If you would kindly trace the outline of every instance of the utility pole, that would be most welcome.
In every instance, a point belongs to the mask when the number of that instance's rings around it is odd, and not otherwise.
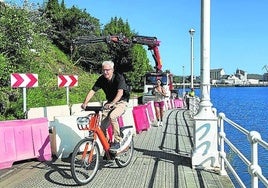
[[[195,31],[192,27],[189,31],[191,40],[191,59],[190,57],[191,61],[191,88],[194,88],[193,83],[193,73],[194,75],[193,71],[194,73],[193,68],[194,70],[193,66],[194,68],[193,62],[194,64],[194,52],[193,48],[194,50],[194,45],[193,40],[194,42],[194,36],[193,38]]]

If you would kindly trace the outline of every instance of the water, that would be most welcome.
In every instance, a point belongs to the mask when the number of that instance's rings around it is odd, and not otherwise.
[[[226,88],[211,88],[211,102],[218,112],[222,112],[230,119],[241,126],[250,131],[258,131],[261,135],[262,139],[268,142],[268,103],[268,87],[230,87]],[[247,141],[247,137],[225,124],[225,129],[227,136],[242,152],[250,160],[250,146]],[[236,170],[242,178],[243,181],[248,188],[250,185],[250,177],[246,165],[241,161],[239,157],[229,152],[230,158],[232,158],[232,165],[234,165]],[[268,151],[266,151],[259,145],[259,163],[262,169],[263,174],[268,178]],[[260,183],[259,187],[265,187]]]
[[[213,107],[217,109],[217,113],[222,112],[226,115],[226,117],[243,127],[249,131],[258,131],[264,141],[268,142],[268,87],[212,87],[211,89],[210,96]],[[234,144],[249,160],[250,158],[250,146],[247,140],[247,137],[234,129],[229,125],[225,123],[225,130],[227,138],[231,140]],[[231,160],[233,165],[247,187],[250,187],[250,176],[247,168],[237,155],[229,152],[227,154]],[[262,172],[267,179],[268,177],[268,151],[264,150],[260,145],[259,148],[259,163],[262,169]],[[200,91],[196,88],[196,95],[201,97]],[[261,182],[258,187],[265,187]],[[229,149],[226,147],[227,151]]]

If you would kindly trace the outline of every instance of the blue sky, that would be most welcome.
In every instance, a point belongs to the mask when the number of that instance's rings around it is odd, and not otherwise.
[[[200,75],[200,66],[201,10],[201,0],[99,0],[64,0],[67,7],[74,5],[81,9],[85,9],[90,15],[99,19],[101,24],[106,24],[110,21],[111,17],[121,17],[124,21],[128,21],[132,30],[141,35],[157,37],[161,42],[159,48],[164,70],[168,69],[176,75],[183,75],[183,66],[185,67],[184,72],[185,75],[190,75],[190,49],[190,36],[189,31],[191,28],[195,29],[194,40],[194,75]],[[268,65],[268,26],[267,22],[268,14],[268,0],[211,0],[211,48],[210,69],[223,68],[226,74],[233,74],[237,68],[241,69],[250,74],[261,74],[265,73],[264,65]],[[44,0],[28,0],[31,2],[37,2],[42,3]],[[149,51],[148,56],[154,66],[154,62]]]

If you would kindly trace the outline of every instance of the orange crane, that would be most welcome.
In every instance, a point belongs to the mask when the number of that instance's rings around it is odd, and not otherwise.
[[[151,72],[147,73],[144,76],[144,92],[142,101],[145,103],[151,100],[153,100],[154,96],[153,97],[152,91],[156,83],[156,79],[161,79],[164,86],[167,92],[167,96],[171,96],[174,91],[173,88],[173,76],[171,73],[167,73],[162,71],[162,63],[159,50],[158,48],[160,45],[160,41],[155,37],[146,36],[142,36],[138,35],[134,36],[130,39],[121,34],[119,35],[112,35],[101,37],[96,37],[94,38],[85,36],[83,37],[78,37],[77,39],[73,40],[73,44],[78,44],[95,43],[104,42],[108,44],[115,43],[129,47],[134,44],[137,44],[146,45],[151,52],[155,62],[155,72]]]

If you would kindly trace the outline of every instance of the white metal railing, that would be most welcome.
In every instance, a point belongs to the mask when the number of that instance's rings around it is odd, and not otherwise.
[[[197,113],[199,109],[200,98],[195,96],[193,97],[189,97],[189,104],[190,116],[192,117],[197,114]]]
[[[228,160],[226,156],[226,153],[224,149],[224,145],[225,143],[229,146],[231,150],[237,154],[239,158],[243,161],[243,163],[247,165],[248,169],[248,173],[250,174],[251,178],[251,187],[254,188],[258,188],[259,179],[267,188],[268,186],[268,181],[266,177],[262,174],[262,170],[258,163],[259,158],[258,157],[258,146],[261,146],[268,151],[268,143],[263,140],[262,139],[260,133],[259,133],[255,131],[249,131],[245,129],[241,126],[232,121],[226,117],[224,113],[219,113],[218,119],[219,133],[219,150],[220,164],[220,174],[222,175],[226,175],[227,173],[225,169],[227,167],[235,178],[241,187],[246,187],[245,185],[237,173]],[[246,135],[250,145],[251,153],[251,159],[247,159],[241,152],[227,137],[224,131],[224,122],[226,122],[232,126],[243,134]]]

